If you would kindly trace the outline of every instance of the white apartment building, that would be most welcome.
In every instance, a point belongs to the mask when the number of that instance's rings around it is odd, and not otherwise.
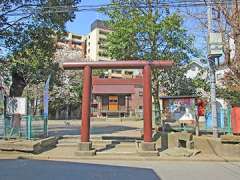
[[[107,27],[105,22],[100,20],[95,20],[91,25],[91,31],[86,37],[86,60],[93,61],[115,61],[106,55],[106,44],[107,34],[111,32],[113,32]],[[132,77],[140,75],[142,73],[138,70],[131,69],[125,70],[119,69],[116,69],[112,70],[107,70],[109,71],[105,74],[110,78],[132,78]]]
[[[91,32],[87,35],[86,42],[86,59],[87,59],[91,61],[109,61],[112,59],[108,57],[107,58],[106,49],[106,42],[107,34],[111,32],[111,31],[106,25],[104,22],[105,21],[97,20],[91,24]]]
[[[69,32],[67,33],[66,33],[65,37],[57,42],[57,50],[55,55],[56,61],[60,62],[67,61],[85,61],[86,55],[86,36],[75,34]]]

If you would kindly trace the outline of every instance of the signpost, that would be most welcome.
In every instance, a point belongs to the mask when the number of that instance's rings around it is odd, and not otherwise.
[[[43,97],[44,109],[44,115],[43,113],[44,117],[44,132],[46,132],[46,136],[48,136],[47,125],[48,121],[47,123],[48,119],[48,111],[49,95],[49,85],[51,77],[51,75],[49,75],[47,80],[45,84]]]
[[[44,104],[44,116],[47,117],[48,117],[48,108],[49,94],[49,85],[51,77],[51,75],[49,75],[47,80],[45,84],[44,91],[44,96],[43,94],[44,100],[43,98]]]
[[[209,70],[210,74],[211,92],[211,108],[213,127],[213,135],[216,139],[218,137],[217,120],[216,98],[216,84],[215,69],[216,71],[215,59],[220,57],[221,56],[222,56],[223,51],[223,47],[221,33],[212,33],[212,11],[211,0],[209,0],[208,3],[208,50]]]
[[[4,95],[2,90],[0,86],[0,137],[4,136],[4,111],[5,113],[4,104]]]

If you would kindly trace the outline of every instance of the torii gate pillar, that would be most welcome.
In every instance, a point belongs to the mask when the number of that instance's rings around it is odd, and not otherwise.
[[[143,93],[144,111],[144,142],[152,142],[152,98],[151,81],[151,68],[149,64],[145,65],[143,70],[144,82]]]
[[[87,66],[85,66],[83,70],[83,84],[82,101],[82,118],[81,135],[81,142],[89,142],[90,136],[90,122],[91,104],[92,84],[92,71],[91,67]]]

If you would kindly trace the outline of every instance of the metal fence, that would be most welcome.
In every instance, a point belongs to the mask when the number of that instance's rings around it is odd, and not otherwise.
[[[1,90],[0,88],[0,138],[4,136],[4,96],[2,91]]]
[[[218,132],[225,134],[232,134],[231,117],[231,108],[225,108],[227,109],[219,108],[217,112],[217,124]],[[199,121],[199,128],[200,132],[205,133],[211,133],[213,129],[212,117],[211,116],[211,111],[207,109],[203,118],[203,121]],[[194,131],[196,127],[196,123],[190,125],[188,124],[181,124],[181,126],[177,126],[171,128],[178,131],[189,131],[194,132]]]
[[[40,138],[47,137],[47,131],[48,127],[47,126],[47,122],[48,118],[45,116],[34,116],[30,115],[22,116],[18,115],[15,115],[11,116],[6,116],[4,119],[4,138],[7,139],[16,138],[31,139],[35,139]]]
[[[2,115],[0,115],[0,137],[1,139],[4,135],[4,116]]]
[[[227,109],[219,108],[217,111],[217,126],[219,131],[225,133],[231,134],[232,133],[231,122],[231,108],[225,108]],[[207,110],[205,116],[205,129],[209,130],[210,128],[212,131],[213,125],[211,111]]]

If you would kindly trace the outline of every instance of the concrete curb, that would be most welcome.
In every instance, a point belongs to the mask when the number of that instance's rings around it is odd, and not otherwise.
[[[83,156],[79,157],[75,156],[70,156],[66,157],[62,156],[54,156],[34,155],[30,154],[32,155],[25,155],[11,156],[5,157],[7,156],[1,157],[0,155],[0,160],[13,159],[19,159],[38,160],[66,160],[70,161],[83,160],[114,160],[119,161],[123,160],[132,161],[164,161],[191,162],[240,162],[240,157],[239,159],[219,158],[200,158],[196,159],[190,158],[182,158],[162,157],[151,157],[131,156],[133,157],[119,156]]]

